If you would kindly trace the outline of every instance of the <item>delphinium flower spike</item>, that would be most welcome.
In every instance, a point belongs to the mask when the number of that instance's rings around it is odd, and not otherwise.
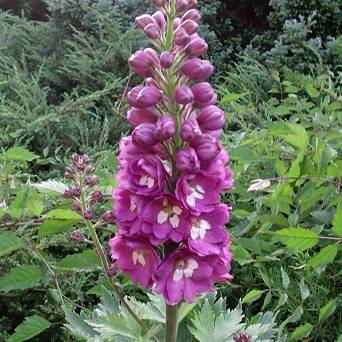
[[[197,33],[201,15],[196,8],[197,0],[151,0],[157,11],[152,15],[144,14],[135,19],[137,26],[142,29],[154,48],[147,48],[133,54],[129,61],[132,71],[144,79],[143,84],[135,87],[128,92],[127,99],[131,107],[126,116],[133,129],[133,135],[122,139],[120,145],[118,181],[120,187],[113,191],[116,222],[118,226],[118,233],[110,242],[113,265],[131,277],[133,283],[148,288],[154,288],[157,293],[163,295],[168,305],[174,305],[183,300],[190,303],[194,302],[197,294],[212,291],[216,281],[224,282],[231,279],[230,264],[232,257],[230,250],[230,236],[224,227],[229,221],[231,208],[221,202],[220,193],[232,187],[232,172],[226,165],[229,160],[228,154],[220,144],[219,139],[225,124],[225,114],[217,105],[217,95],[207,79],[215,72],[210,62],[199,58],[207,51],[208,45]]]

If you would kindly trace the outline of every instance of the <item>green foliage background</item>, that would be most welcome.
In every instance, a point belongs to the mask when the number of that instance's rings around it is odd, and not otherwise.
[[[220,332],[220,325],[233,317],[223,310],[237,307],[241,298],[247,325],[259,322],[258,312],[267,310],[276,313],[278,341],[341,341],[341,253],[342,201],[341,193],[342,65],[341,2],[337,0],[208,1],[200,0],[200,7],[203,14],[202,32],[211,47],[208,54],[217,71],[213,79],[228,119],[222,143],[229,149],[235,181],[235,188],[223,197],[235,209],[228,229],[232,233],[235,258],[233,265],[233,285],[218,285],[217,292],[226,301],[215,305],[213,299],[193,311],[180,326],[187,342],[193,340],[186,326],[198,340],[213,328],[211,337]],[[97,321],[91,310],[102,300],[99,309],[109,316],[104,288],[106,284],[99,271],[96,257],[86,245],[69,242],[69,235],[74,225],[87,234],[77,219],[67,210],[71,204],[61,198],[56,191],[47,193],[29,184],[54,179],[60,183],[48,183],[48,189],[61,187],[61,174],[72,152],[89,153],[97,164],[101,190],[115,186],[113,177],[116,167],[115,157],[118,140],[130,130],[124,119],[126,107],[123,94],[128,83],[138,82],[129,72],[127,60],[131,53],[147,44],[133,23],[135,16],[151,9],[148,1],[118,0],[28,0],[14,1],[0,0],[0,136],[0,341],[7,341],[18,326],[31,326],[38,341],[79,341],[77,333],[86,319]],[[47,222],[56,228],[55,234],[45,234],[39,222],[56,209],[62,210],[62,224]],[[36,249],[55,268],[68,309],[64,311],[53,279]],[[119,275],[125,293],[143,302],[148,298],[140,288],[132,286],[127,278]],[[253,180],[269,180],[269,185],[262,190],[246,192]],[[100,238],[105,244],[112,232],[103,232]],[[200,318],[210,314],[213,320],[204,325]],[[110,209],[112,203],[108,199],[100,210]],[[65,313],[72,333],[63,326]],[[44,331],[36,330],[37,325],[45,327]]]

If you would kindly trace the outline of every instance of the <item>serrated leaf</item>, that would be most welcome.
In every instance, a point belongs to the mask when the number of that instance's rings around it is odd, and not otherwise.
[[[242,304],[245,303],[249,303],[253,302],[261,297],[261,296],[265,291],[266,290],[261,290],[253,289],[244,296],[242,300]]]
[[[26,206],[27,198],[27,191],[25,190],[21,190],[23,191],[19,192],[13,202],[10,204],[8,212],[12,219],[16,220],[20,220],[20,219],[23,215]]]
[[[310,323],[306,323],[296,328],[292,333],[290,339],[293,340],[301,340],[306,337],[309,336],[313,328],[313,327]]]
[[[19,342],[26,341],[38,335],[50,327],[51,323],[45,319],[37,315],[35,315],[30,317],[26,317],[24,321],[18,326],[16,327],[15,332],[14,334],[10,336],[8,342]]]
[[[238,94],[236,93],[228,94],[223,97],[220,102],[221,105],[228,104],[234,101],[236,101],[244,97],[249,94],[249,92],[245,92],[245,93]]]
[[[337,236],[342,237],[342,207],[338,207],[336,211],[335,215],[332,222],[332,229]]]
[[[101,263],[100,259],[96,253],[92,250],[86,250],[81,253],[74,254],[72,255],[68,255],[58,262],[55,265],[58,270],[63,271],[74,271],[78,272],[85,271],[92,271],[101,268]]]
[[[39,228],[38,236],[39,238],[54,234],[63,232],[66,228],[70,228],[76,223],[80,221],[76,220],[54,220],[49,219],[44,222]]]
[[[328,318],[335,312],[336,308],[336,299],[329,301],[328,303],[321,308],[320,307],[319,316],[319,322],[326,320]]]
[[[10,149],[5,152],[5,156],[4,156],[6,159],[18,161],[32,161],[38,158],[39,158],[39,156],[22,147],[18,146]]]
[[[337,254],[338,250],[338,246],[335,244],[324,246],[317,254],[310,258],[307,264],[309,266],[314,268],[319,267],[323,267],[327,265],[328,264],[333,262]]]
[[[20,290],[34,287],[40,282],[44,275],[41,269],[36,266],[30,265],[22,265],[15,268],[12,268],[9,273],[4,276],[4,277],[0,279],[0,291],[8,292],[14,290]]]
[[[67,185],[61,182],[53,180],[47,180],[49,181],[44,181],[40,183],[34,183],[29,186],[31,186],[35,188],[41,192],[46,193],[50,193],[52,192],[62,194],[68,187]]]
[[[274,233],[280,241],[286,245],[291,249],[299,251],[303,251],[313,247],[315,245],[316,245],[319,239],[319,235],[315,232],[311,230],[303,228],[284,228],[286,229],[279,230]]]
[[[14,234],[9,232],[2,232],[4,233],[0,233],[0,257],[9,254],[14,251],[25,247],[26,246],[25,242]]]
[[[86,317],[81,311],[81,314],[79,315],[70,310],[65,307],[63,307],[64,313],[65,313],[66,321],[69,323],[65,325],[75,334],[75,335],[80,336],[85,338],[94,337],[99,335],[89,324],[85,322]]]

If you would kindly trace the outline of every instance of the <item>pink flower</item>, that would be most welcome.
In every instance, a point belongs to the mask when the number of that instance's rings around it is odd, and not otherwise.
[[[203,213],[198,216],[193,218],[190,237],[188,241],[188,245],[191,250],[199,255],[203,256],[216,254],[217,255],[221,254],[221,249],[228,245],[230,238],[228,232],[224,230],[224,225],[229,222],[229,207],[223,204],[218,204],[213,210],[208,213]]]
[[[216,158],[219,154],[221,150],[221,147],[219,143],[215,138],[208,134],[202,134],[201,136],[197,136],[192,140],[190,145],[194,148],[199,159],[203,161],[210,161]]]
[[[139,108],[146,108],[151,107],[156,105],[160,102],[162,98],[162,94],[160,90],[154,87],[150,86],[143,87],[139,86],[133,88],[130,92],[128,92],[127,98],[130,105]]]
[[[108,242],[111,250],[111,254],[112,258],[123,273],[131,277],[133,284],[139,284],[146,288],[152,287],[153,283],[152,277],[160,261],[160,259],[157,253],[147,240],[141,238],[125,237],[121,235],[117,235]]]
[[[155,137],[160,141],[167,140],[173,137],[176,133],[177,126],[175,121],[173,117],[169,115],[165,116],[161,116],[158,120],[155,127]]]
[[[143,51],[138,51],[133,54],[129,60],[129,64],[132,70],[138,75],[144,78],[148,77],[152,77],[154,69],[159,65],[159,61],[158,57],[156,53],[153,49],[146,49]]]
[[[188,173],[192,173],[198,171],[200,167],[200,164],[197,156],[195,150],[190,147],[184,147],[186,148],[181,148],[178,152],[176,156],[176,168],[181,172]]]
[[[201,15],[199,11],[196,9],[190,9],[182,16],[182,20],[184,21],[188,19],[190,19],[198,23],[199,23],[201,19]]]
[[[142,225],[142,232],[148,236],[152,235],[152,240],[163,242],[170,240],[177,242],[183,241],[188,238],[190,231],[190,219],[187,211],[181,203],[172,195],[162,195],[147,203],[144,208],[141,217],[143,222]]]
[[[197,37],[190,41],[185,50],[187,54],[191,56],[198,57],[202,55],[208,50],[208,46],[204,39]]]
[[[151,15],[145,14],[142,15],[137,17],[135,20],[136,23],[139,28],[144,29],[147,25],[155,23]]]
[[[186,86],[182,86],[177,88],[175,93],[176,97],[176,102],[179,104],[185,105],[193,102],[194,100],[194,96],[190,88]]]
[[[190,142],[196,137],[201,135],[202,133],[198,124],[196,120],[194,119],[187,119],[189,120],[184,120],[181,127],[180,135],[183,141],[184,140],[185,141]]]
[[[165,184],[166,171],[159,159],[152,155],[147,155],[143,156],[138,156],[130,160],[125,171],[127,174],[127,183],[125,186],[135,193],[135,194],[147,196],[157,195],[161,193]]]
[[[180,27],[176,29],[174,40],[175,44],[179,46],[183,46],[187,44],[190,40],[190,35],[181,27]]]
[[[198,30],[198,24],[194,21],[190,19],[187,19],[182,22],[181,26],[187,33],[187,34],[191,35],[197,32]]]
[[[152,16],[155,22],[158,26],[161,31],[165,30],[166,26],[166,22],[164,14],[160,11],[156,11]]]
[[[209,257],[210,258],[201,257],[185,248],[179,248],[174,251],[165,258],[154,273],[154,280],[156,284],[156,292],[163,295],[167,304],[175,305],[182,300],[184,300],[189,303],[193,303],[198,293],[208,292],[213,290],[213,284],[212,277],[214,274],[214,263],[217,258]]]
[[[207,103],[207,102],[212,100],[213,96],[215,95],[214,91],[212,87],[209,83],[205,82],[202,82],[195,84],[191,89],[193,93],[195,100],[196,103],[201,104]]]
[[[167,51],[163,52],[162,52],[160,56],[160,63],[163,68],[168,69],[173,65],[174,61],[174,55],[171,53]]]
[[[198,121],[200,127],[205,131],[213,131],[221,129],[225,126],[226,121],[225,118],[225,114],[222,110],[215,106],[211,105],[206,107],[202,109],[198,117],[197,118],[197,123]]]
[[[217,181],[207,177],[204,173],[200,172],[195,174],[184,175],[180,177],[177,183],[176,188],[176,196],[191,213],[195,215],[199,215],[203,212],[209,212],[213,210],[215,206],[219,203],[220,199],[219,192],[216,190],[217,186]]]
[[[144,33],[148,39],[155,40],[160,37],[160,30],[156,23],[152,23],[147,25],[146,25],[144,29]]]
[[[132,140],[134,144],[140,147],[151,147],[157,144],[159,142],[158,141],[155,137],[155,128],[156,128],[155,124],[147,123],[142,123],[135,128],[132,135]]]
[[[198,58],[192,58],[183,63],[183,64],[181,68],[182,73],[188,77],[197,81],[203,81],[209,78],[213,73],[214,72],[214,68],[209,61],[205,60],[202,60]]]
[[[130,124],[134,127],[135,127],[143,123],[156,123],[156,120],[157,122],[159,116],[156,112],[153,107],[147,108],[138,108],[132,107],[127,113],[127,119]]]

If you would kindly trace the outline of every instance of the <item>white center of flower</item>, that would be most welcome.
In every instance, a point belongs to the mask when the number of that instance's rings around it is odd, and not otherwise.
[[[157,223],[159,224],[163,224],[168,221],[174,229],[178,228],[179,226],[180,221],[179,217],[182,213],[182,209],[178,206],[174,206],[170,205],[166,199],[163,202],[163,210],[160,211],[157,216]]]
[[[138,263],[142,265],[143,266],[145,266],[146,262],[144,254],[145,254],[143,250],[134,250],[132,254],[132,259],[135,266]]]
[[[176,282],[180,281],[183,277],[187,278],[191,278],[195,270],[198,269],[198,264],[196,260],[192,259],[188,259],[186,263],[184,260],[179,260],[176,264],[176,268],[173,275],[173,281]]]
[[[206,234],[206,231],[211,229],[211,226],[209,222],[205,220],[201,219],[202,220],[196,220],[192,225],[191,234],[191,238],[194,240],[200,239],[203,240]]]
[[[139,183],[142,186],[147,186],[149,189],[153,187],[155,183],[155,179],[147,175],[145,175],[141,177]]]
[[[130,211],[133,212],[137,209],[137,204],[132,200],[134,199],[131,199],[130,204]]]
[[[194,207],[196,203],[196,199],[203,199],[204,197],[205,192],[202,186],[197,184],[193,187],[189,186],[190,193],[187,197],[186,200],[189,205],[193,207]]]

